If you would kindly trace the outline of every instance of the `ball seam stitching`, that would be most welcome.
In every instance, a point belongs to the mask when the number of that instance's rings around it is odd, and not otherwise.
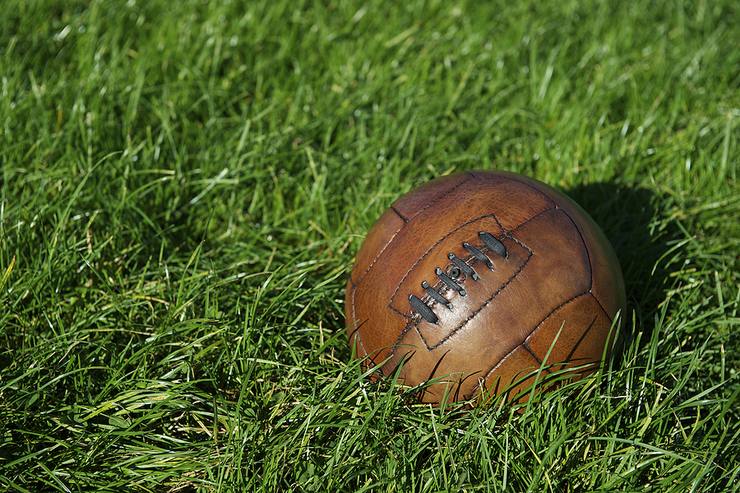
[[[387,249],[389,245],[393,242],[399,233],[404,229],[405,225],[408,221],[404,221],[404,226],[399,227],[373,259],[369,265],[357,279],[356,284],[358,285],[365,276],[369,273],[372,268]],[[409,220],[411,219],[433,205],[435,203],[451,193],[470,179],[470,175],[467,178],[448,190],[431,200],[426,206],[421,209],[413,216]],[[395,212],[395,208],[392,203],[391,207]],[[402,221],[403,217],[401,217]]]

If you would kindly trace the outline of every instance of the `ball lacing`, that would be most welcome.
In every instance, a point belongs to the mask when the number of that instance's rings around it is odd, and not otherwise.
[[[446,272],[439,267],[435,267],[435,273],[439,280],[448,288],[457,292],[462,298],[468,293],[460,283],[461,279],[467,276],[475,281],[479,281],[480,277],[475,269],[463,259],[458,257],[450,251],[447,256],[450,261],[451,265]],[[483,244],[480,248],[466,242],[462,243],[463,248],[471,254],[471,258],[483,262],[493,272],[495,264],[485,252],[492,252],[504,258],[508,258],[508,253],[503,243],[487,232],[481,231],[478,235]],[[411,294],[409,300],[412,310],[428,322],[434,324],[438,322],[439,318],[430,305],[420,298]],[[451,302],[425,280],[421,284],[431,301],[438,303],[451,310],[452,306]]]

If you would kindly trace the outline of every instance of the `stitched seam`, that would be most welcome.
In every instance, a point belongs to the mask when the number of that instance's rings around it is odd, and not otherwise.
[[[369,265],[357,279],[356,284],[359,285],[359,284],[369,272],[385,251],[405,226],[401,226],[398,230],[394,232],[387,242],[373,259]]]
[[[356,287],[353,286],[352,293],[351,297],[352,323],[354,330],[349,338],[350,342],[354,336],[362,347],[362,348],[365,353],[365,357],[369,358],[373,365],[375,364],[374,357],[369,353],[365,347],[361,337],[360,328],[362,326],[362,322],[358,327],[356,318],[355,299]]]
[[[524,348],[537,362],[541,367],[543,363],[543,362],[526,344],[522,343],[519,345]],[[544,371],[547,371],[547,368],[543,368]]]
[[[387,248],[404,228],[404,225],[395,232],[388,241],[373,259],[369,265],[357,279],[358,286],[361,281],[369,272],[386,250]],[[467,178],[453,187],[433,199],[424,207],[415,214],[409,218],[409,220],[416,216],[449,194],[468,181],[471,178]],[[391,206],[395,211],[395,208],[392,204]]]
[[[470,175],[468,177],[448,190],[433,199],[425,206],[409,217],[409,221],[410,220],[417,216],[430,207],[439,200],[451,193],[458,188],[470,180]]]
[[[597,317],[594,317],[593,319],[582,335],[580,337],[567,356],[566,361],[570,361],[572,357],[581,343],[582,343],[586,336],[588,335],[595,324]]]
[[[437,348],[448,340],[483,310],[506,287],[510,284],[529,262],[533,253],[528,247],[510,235],[542,215],[550,211],[561,211],[573,225],[578,234],[587,258],[589,270],[589,290],[571,298],[549,312],[527,335],[524,341],[515,347],[497,362],[486,374],[484,382],[497,367],[519,347],[523,346],[535,359],[541,363],[539,359],[526,345],[527,341],[537,328],[558,310],[564,306],[587,294],[591,295],[609,320],[612,320],[601,303],[591,292],[593,285],[593,269],[589,250],[580,229],[569,213],[560,207],[548,195],[522,180],[512,179],[541,195],[553,206],[535,214],[511,230],[505,230],[494,214],[483,215],[469,221],[449,232],[428,249],[412,266],[404,275],[391,296],[391,303],[387,306],[396,313],[410,320],[410,316],[402,312],[391,305],[401,286],[413,269],[439,244],[455,232],[471,223],[486,217],[492,217],[506,236],[527,250],[529,254],[525,261],[502,286],[497,289],[481,306],[459,325],[434,345],[430,346],[420,330],[418,321],[406,325],[391,348],[391,357],[395,354],[400,342],[410,329],[415,328],[421,339],[430,351]],[[435,202],[441,199],[474,177],[473,173],[467,172],[468,178],[462,181],[436,198],[415,214],[407,219],[392,205],[391,209],[405,222],[420,214]],[[369,271],[396,236],[404,228],[400,228],[372,261],[368,268],[358,279],[358,283]],[[354,313],[354,290],[353,292],[353,315]]]
[[[572,218],[568,212],[561,208],[556,206],[555,208],[563,213],[568,219],[572,224],[577,232],[582,243],[583,248],[586,253],[586,258],[588,263],[589,271],[589,292],[593,287],[593,268],[592,264],[589,250],[582,233],[576,221]]]
[[[609,314],[600,301],[592,292],[594,282],[593,281],[593,268],[590,251],[583,235],[578,225],[568,212],[563,209],[556,206],[556,209],[561,210],[574,226],[582,242],[587,257],[589,268],[590,286],[588,291],[599,306],[609,321],[613,323],[613,317],[609,315]]]
[[[530,338],[544,322],[546,322],[554,313],[558,311],[565,306],[574,302],[578,299],[582,297],[590,294],[588,290],[583,292],[575,295],[560,304],[553,309],[545,315],[543,319],[534,326],[527,334],[523,342],[528,342]]]
[[[401,331],[393,344],[390,349],[390,356],[392,357],[394,356],[404,337],[411,329],[415,328],[424,342],[424,338],[421,333],[418,329],[418,323],[414,323],[410,321]]]
[[[569,213],[557,205],[557,203],[546,194],[532,185],[514,176],[509,176],[509,178],[529,188],[543,196],[547,201],[554,205],[553,207],[537,214],[510,231],[514,232],[533,219],[549,210],[558,210],[562,211],[574,226],[582,242],[588,260],[590,284],[589,293],[593,287],[593,267],[589,250],[579,226]],[[594,298],[600,306],[609,320],[613,321],[612,317],[606,311],[600,301],[594,295]]]
[[[479,384],[480,388],[486,386],[489,377],[491,373],[492,373],[502,365],[512,354],[515,350],[521,346],[521,343],[511,350],[498,361],[491,369],[487,371],[481,382]]]
[[[351,346],[354,345],[355,349],[359,351],[356,343],[358,343],[365,355],[360,355],[359,352],[356,352],[355,357],[358,359],[367,359],[362,365],[368,367],[367,360],[374,365],[376,364],[374,356],[369,353],[364,345],[361,335],[359,326],[354,329],[348,338]]]
[[[600,301],[593,293],[590,289],[589,293],[592,297],[597,303],[600,308],[611,324],[613,321],[613,319],[606,310]],[[621,317],[624,317],[623,313]]]
[[[391,205],[390,208],[393,212],[394,212],[402,219],[404,223],[408,223],[409,222],[409,218],[408,218],[401,213],[395,206]]]
[[[510,230],[508,231],[511,233],[515,232],[528,223],[543,214],[549,211],[559,209],[557,203],[548,195],[534,186],[516,177],[516,175],[507,175],[505,177],[530,189],[530,190],[543,197],[550,206],[543,210],[535,214]],[[473,172],[466,172],[473,178],[477,178],[476,174]]]
[[[433,285],[433,289],[443,296],[444,296],[448,293],[455,291],[441,280]],[[460,257],[461,260],[471,267],[476,263],[482,262],[473,255],[471,254],[464,257]],[[429,295],[424,295],[422,299],[431,309],[440,304],[440,303]],[[490,214],[496,221],[498,226],[503,233],[499,236],[502,238],[511,238],[511,237],[506,230],[500,223],[495,216],[495,214]],[[464,282],[467,277],[456,281],[464,287]],[[490,251],[487,247],[481,247],[485,252]],[[413,320],[414,314],[408,317]],[[488,216],[481,216],[483,217],[489,217]]]
[[[592,290],[593,288],[594,279],[593,274],[593,266],[591,263],[591,252],[588,251],[588,246],[578,225],[567,211],[558,206],[556,202],[552,199],[544,192],[526,182],[519,179],[515,176],[509,176],[510,179],[528,187],[537,192],[544,197],[554,206],[550,210],[555,209],[563,212],[576,229],[583,245],[583,248],[586,252],[586,257],[588,260],[588,271]],[[515,231],[528,222],[546,211],[542,211],[542,212],[525,221],[511,231]],[[604,310],[607,317],[611,320],[608,313]],[[600,306],[601,305],[600,301],[594,297]],[[602,305],[602,311],[604,308]]]
[[[428,350],[430,346],[429,343],[423,334],[423,333],[420,329],[418,323],[415,323],[413,328],[416,330]]]
[[[533,252],[510,234],[513,233],[531,221],[548,212],[558,210],[558,206],[554,206],[539,212],[523,222],[512,230],[508,231],[504,228],[498,220],[495,214],[488,214],[480,216],[471,220],[452,231],[447,234],[425,252],[421,258],[416,261],[412,267],[408,270],[395,289],[388,307],[394,312],[410,321],[400,333],[391,348],[391,355],[395,354],[395,352],[404,336],[414,327],[428,350],[435,349],[440,344],[446,341],[450,334],[445,338],[435,345],[431,346],[419,328],[419,322],[414,322],[412,316],[399,310],[392,305],[394,299],[403,283],[410,273],[438,244],[456,231],[474,222],[487,217],[492,217],[496,222],[499,227],[504,233],[503,235],[513,240],[522,246],[529,252],[529,256],[525,261],[506,283],[507,285],[521,271],[529,260]],[[462,326],[453,329],[453,333],[458,331]],[[431,300],[432,306],[436,305],[437,301]],[[542,193],[530,186],[534,190],[543,195]],[[498,288],[502,290],[505,285]],[[482,305],[478,311],[484,307]],[[467,323],[469,319],[462,324]],[[552,202],[547,196],[546,198]]]
[[[593,287],[593,270],[589,250],[582,233],[580,229],[568,212],[556,205],[551,210],[561,211],[568,219],[572,223],[578,234],[587,258],[589,270],[589,289],[585,292],[571,298],[555,308],[544,317],[527,335],[524,341],[519,345],[523,345],[527,348],[528,341],[534,332],[551,316],[557,311],[566,305],[574,301],[578,298],[587,294],[596,300],[598,304],[607,317],[611,319],[597,298],[593,295],[591,291]],[[518,345],[508,353],[495,365],[487,372],[483,380],[484,385],[490,374],[499,366],[503,360],[519,347]],[[533,219],[548,211],[542,211],[530,219]],[[518,229],[530,220],[523,223],[512,231]]]
[[[511,233],[517,232],[517,231],[525,226],[532,221],[538,218],[542,215],[549,212],[558,210],[558,206],[554,206],[543,210],[535,214],[518,225],[509,231]]]
[[[527,187],[541,195],[551,204],[557,208],[556,202],[552,199],[545,193],[529,183],[523,180],[519,179],[516,175],[512,174],[511,175],[507,174],[506,178],[521,184]]]
[[[391,305],[388,305],[388,309],[389,308],[395,313],[399,315],[408,320],[413,321],[413,317],[407,313],[402,312],[396,308]]]
[[[518,180],[514,180],[542,196],[552,206],[535,214],[509,231],[504,228],[494,213],[482,215],[467,222],[454,230],[450,231],[441,239],[429,248],[407,271],[399,282],[390,299],[388,306],[392,311],[410,321],[400,333],[391,348],[390,355],[394,355],[403,337],[414,327],[428,350],[434,349],[449,338],[450,334],[434,346],[430,347],[426,339],[419,328],[419,321],[414,323],[412,317],[393,306],[393,302],[401,286],[411,272],[438,244],[458,230],[474,222],[487,217],[492,217],[504,234],[523,247],[529,252],[529,256],[508,281],[493,294],[497,294],[520,273],[531,257],[533,252],[527,247],[510,235],[531,221],[550,211],[558,209],[557,204],[549,197],[541,191],[529,184]],[[470,171],[466,172],[467,178],[435,199],[413,216],[409,220],[428,208],[434,203],[472,179],[478,179],[475,174]],[[383,248],[362,275],[357,280],[358,284],[377,261],[390,243],[403,228],[400,228]],[[392,204],[391,207],[401,219],[406,220]],[[463,325],[453,330],[453,333],[461,329]],[[474,316],[486,305],[482,305]],[[485,304],[491,303],[491,297]],[[353,295],[353,311],[354,309],[354,293]],[[462,324],[469,322],[470,318]]]
[[[507,358],[520,346],[524,345],[533,333],[548,319],[556,312],[565,306],[573,302],[579,298],[588,294],[588,291],[576,295],[565,301],[553,309],[539,322],[529,331],[523,342],[519,344],[512,349],[487,371],[483,380],[484,385],[491,373]]]

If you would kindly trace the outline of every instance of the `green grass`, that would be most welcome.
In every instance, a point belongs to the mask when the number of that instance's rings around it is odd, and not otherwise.
[[[740,486],[739,323],[740,194],[737,186],[740,42],[735,2],[446,2],[222,2],[11,0],[0,19],[0,489],[26,491],[733,491]],[[370,225],[396,197],[432,177],[470,168],[517,170],[565,190],[590,211],[616,246],[625,274],[632,319],[627,347],[615,367],[537,398],[522,410],[499,402],[470,411],[419,406],[390,381],[371,385],[350,357],[343,328],[343,289],[354,255]]]

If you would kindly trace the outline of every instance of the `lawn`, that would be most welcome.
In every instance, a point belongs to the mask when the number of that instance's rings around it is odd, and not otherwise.
[[[552,491],[736,491],[740,486],[739,266],[740,252],[740,191],[737,184],[740,101],[740,33],[735,2],[425,1],[384,2],[92,1],[11,0],[3,4],[0,23],[0,489],[15,491]],[[458,406],[440,409],[414,403],[409,390],[387,381],[372,384],[351,356],[344,331],[343,290],[355,254],[371,224],[397,196],[434,177],[473,168],[513,170],[536,178],[565,191],[591,213],[613,243],[625,274],[630,316],[624,353],[594,375],[514,407],[500,400],[471,411]]]

